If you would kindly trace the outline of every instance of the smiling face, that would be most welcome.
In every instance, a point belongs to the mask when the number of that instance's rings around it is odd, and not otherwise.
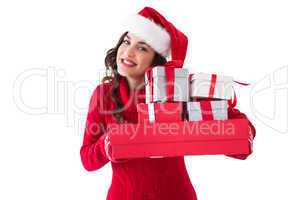
[[[119,47],[117,53],[117,58],[116,58],[118,69],[118,73],[123,76],[127,77],[128,80],[134,82],[140,82],[145,79],[144,78],[145,71],[151,66],[153,60],[155,55],[155,51],[147,44],[142,40],[130,33],[128,33],[125,37],[122,43]]]

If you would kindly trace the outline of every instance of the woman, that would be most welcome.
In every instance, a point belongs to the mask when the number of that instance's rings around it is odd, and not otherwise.
[[[110,161],[113,171],[112,182],[107,195],[107,200],[140,200],[144,199],[153,200],[197,200],[195,191],[188,175],[183,157],[161,158],[154,159],[152,158],[134,159],[118,161],[110,159],[109,144],[105,139],[106,135],[105,128],[108,123],[122,123],[124,122],[137,123],[137,117],[136,104],[145,102],[145,92],[144,79],[145,71],[153,66],[160,65],[175,65],[182,66],[185,57],[187,45],[187,39],[185,35],[177,29],[154,9],[146,7],[139,14],[137,18],[130,20],[129,26],[126,26],[126,30],[115,47],[109,50],[105,59],[105,63],[108,71],[111,71],[111,75],[106,76],[103,81],[94,91],[91,98],[84,136],[83,144],[80,151],[82,162],[86,170],[91,171],[99,169]],[[244,159],[243,155],[237,155],[238,158]],[[232,115],[240,117],[239,113],[236,109],[236,115]],[[171,61],[167,60],[171,54]]]

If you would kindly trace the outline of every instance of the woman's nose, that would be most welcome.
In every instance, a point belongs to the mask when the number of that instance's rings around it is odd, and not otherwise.
[[[129,57],[134,57],[134,47],[133,46],[129,46],[125,49],[124,54]]]

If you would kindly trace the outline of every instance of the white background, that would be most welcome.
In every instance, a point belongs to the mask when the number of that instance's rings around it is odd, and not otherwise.
[[[81,164],[79,153],[83,134],[82,130],[91,93],[103,74],[105,52],[114,45],[119,36],[117,29],[120,20],[130,14],[136,13],[146,5],[154,7],[189,36],[189,48],[185,66],[192,72],[210,72],[232,76],[237,80],[252,83],[247,87],[235,86],[238,96],[240,110],[246,113],[257,129],[254,147],[254,154],[244,161],[218,156],[196,156],[186,157],[186,165],[199,199],[208,200],[229,199],[233,200],[272,199],[299,199],[299,155],[300,133],[296,127],[299,116],[299,106],[296,92],[300,53],[299,6],[295,1],[268,1],[264,0],[244,1],[233,0],[223,1],[151,1],[147,0],[109,1],[69,1],[65,0],[39,1],[30,0],[26,1],[11,0],[0,2],[0,71],[1,88],[0,183],[0,199],[90,199],[105,199],[110,183],[112,173],[110,163],[96,172],[86,172]]]

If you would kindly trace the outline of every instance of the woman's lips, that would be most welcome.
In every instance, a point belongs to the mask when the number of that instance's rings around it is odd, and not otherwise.
[[[121,62],[123,66],[128,67],[133,67],[137,64],[132,61],[127,59],[121,59]]]

